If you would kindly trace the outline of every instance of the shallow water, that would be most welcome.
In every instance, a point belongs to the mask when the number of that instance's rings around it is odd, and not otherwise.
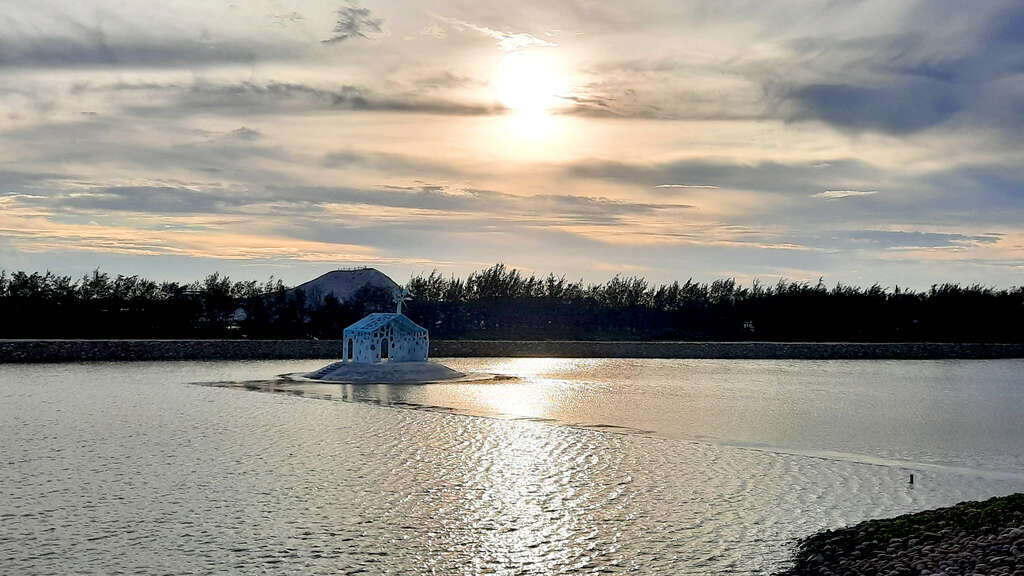
[[[419,386],[317,386],[281,394],[249,392],[234,385],[262,389],[275,374],[316,369],[323,361],[97,364],[0,367],[0,572],[21,574],[348,573],[527,574],[629,572],[678,574],[767,573],[786,564],[793,540],[826,527],[1024,490],[1024,361],[915,362],[452,359],[444,362],[462,371],[491,371],[518,376],[515,381]],[[229,387],[189,385],[193,382],[232,383]]]

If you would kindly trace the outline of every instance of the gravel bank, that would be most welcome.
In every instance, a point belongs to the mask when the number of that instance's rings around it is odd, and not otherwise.
[[[835,531],[826,531],[805,539],[799,544],[794,567],[779,576],[828,575],[942,575],[946,576],[973,575],[1001,575],[1024,576],[1024,492],[1014,495],[977,502],[965,502],[955,506],[882,520],[873,520]]]

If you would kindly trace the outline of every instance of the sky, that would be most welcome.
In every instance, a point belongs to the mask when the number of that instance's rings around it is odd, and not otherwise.
[[[600,2],[592,0],[458,1],[181,0],[146,4],[121,0],[0,0],[0,269],[81,274],[94,269],[185,282],[218,270],[240,280],[275,276],[293,285],[338,267],[374,266],[400,281],[431,270],[460,275],[500,262],[528,272],[601,282],[617,274],[644,276],[655,283],[678,279],[801,280],[922,288],[945,281],[1009,287],[1024,281],[1024,3],[1008,1],[668,1]]]

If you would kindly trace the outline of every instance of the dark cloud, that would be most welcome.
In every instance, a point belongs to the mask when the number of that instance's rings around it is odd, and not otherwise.
[[[99,32],[92,32],[79,37],[51,36],[28,38],[0,38],[0,68],[89,68],[112,67],[192,67],[206,65],[247,63],[295,56],[297,52],[284,46],[255,43],[205,42],[183,39],[140,38],[131,40],[110,38]]]
[[[246,141],[254,141],[262,138],[262,134],[258,131],[243,126],[230,132],[229,135],[233,138]]]
[[[460,75],[448,70],[420,75],[414,79],[413,83],[418,89],[429,90],[437,90],[468,87],[484,86],[486,82],[480,80],[469,76]]]
[[[222,213],[246,203],[233,194],[217,193],[208,193],[189,188],[165,186],[122,186],[100,188],[61,194],[48,198],[48,204],[64,209],[95,211],[117,211],[150,213],[155,215],[166,214],[205,214]]]
[[[811,194],[825,189],[839,188],[841,182],[862,181],[880,176],[879,171],[867,163],[852,159],[839,159],[828,162],[806,162],[785,164],[776,162],[763,162],[754,164],[694,160],[687,160],[656,164],[639,164],[608,161],[588,161],[575,163],[565,168],[571,176],[633,183],[648,188],[654,188],[667,182],[701,182],[705,185],[726,189],[737,189]],[[679,194],[681,189],[667,188],[657,188],[663,194]]]
[[[885,86],[864,87],[844,84],[816,84],[794,88],[786,97],[799,103],[797,111],[790,118],[794,120],[819,119],[839,127],[856,130],[878,130],[895,133],[915,132],[946,121],[961,110],[962,106],[956,94],[939,82],[910,78]]]
[[[950,122],[990,125],[1018,135],[1024,126],[1024,106],[1013,106],[1015,80],[1024,70],[1024,55],[1019,48],[1024,41],[1024,7],[1018,2],[986,4],[974,18],[957,21],[970,23],[961,30],[949,25],[950,18],[974,7],[961,4],[923,3],[908,14],[904,33],[846,39],[807,37],[791,42],[794,53],[805,55],[800,62],[779,63],[779,69],[766,72],[765,91],[782,105],[779,109],[788,120],[819,120],[848,131],[877,131],[899,134],[913,133]],[[808,83],[789,79],[800,76],[788,72],[795,67],[817,79]]]
[[[454,213],[478,213],[492,218],[511,215],[528,216],[559,217],[567,219],[581,219],[591,222],[607,222],[629,215],[653,214],[661,211],[690,209],[690,205],[675,203],[656,204],[618,201],[605,198],[568,195],[540,195],[522,196],[489,190],[452,188],[446,185],[420,184],[408,187],[386,186],[374,189],[340,188],[273,188],[268,191],[271,195],[314,202],[342,204],[359,204],[395,208],[423,209]]]
[[[497,104],[478,104],[439,99],[424,98],[412,93],[380,94],[363,87],[348,85],[324,87],[298,83],[272,82],[251,82],[225,83],[199,82],[188,84],[119,84],[111,86],[91,88],[100,91],[153,91],[154,104],[126,106],[125,110],[147,116],[183,116],[192,114],[215,112],[230,114],[275,114],[279,113],[347,110],[352,111],[379,111],[449,115],[491,115],[504,113],[505,109]]]
[[[991,27],[988,31],[988,36],[995,43],[1012,48],[1019,48],[1024,45],[1024,5],[1019,2],[1011,2],[1005,10],[999,13],[992,23]],[[1018,67],[1018,71],[1024,70],[1024,57],[1019,53],[1011,55]]]
[[[96,164],[115,163],[123,170],[157,179],[163,173],[191,170],[241,182],[260,181],[268,183],[280,182],[285,178],[272,167],[278,163],[293,163],[304,160],[282,146],[260,144],[263,139],[253,139],[254,134],[180,130],[162,131],[159,137],[143,141],[119,131],[124,122],[124,115],[107,115],[74,122],[50,123],[19,127],[5,132],[3,138],[18,143],[22,160],[28,165],[49,166],[72,164]],[[58,180],[74,179],[75,175],[65,173],[54,178]]]
[[[1024,197],[1024,174],[1018,165],[992,164],[974,164],[959,166],[955,168],[930,174],[927,179],[933,186],[945,188],[967,200],[978,200],[983,193],[986,204],[995,203],[997,208],[1004,209],[999,204],[1012,204],[1020,209],[1024,207],[1020,204]]]
[[[66,178],[67,174],[62,174],[51,172],[41,172],[19,171],[0,170],[0,194],[22,191],[27,188],[39,186],[48,181],[53,180]]]
[[[853,159],[837,159],[827,162],[755,163],[691,160],[646,164],[596,160],[573,163],[564,168],[568,177],[610,181],[649,189],[667,199],[693,195],[694,189],[656,187],[666,182],[690,182],[719,187],[704,192],[716,195],[725,206],[736,191],[775,194],[775,198],[763,200],[757,210],[734,216],[736,222],[761,223],[802,228],[848,226],[854,223],[864,226],[920,224],[958,226],[966,222],[1017,226],[1024,217],[1024,177],[1013,163],[967,165],[918,174],[902,174]]]
[[[614,98],[604,97],[579,98],[575,97],[562,97],[573,104],[565,108],[554,112],[561,115],[595,118],[680,121],[738,121],[771,119],[770,115],[760,111],[745,111],[723,104],[687,106],[685,95],[674,95],[678,96],[670,107],[651,103],[637,102],[633,104],[625,103]]]
[[[848,233],[847,238],[856,241],[865,241],[884,248],[933,248],[963,246],[978,244],[994,244],[1000,240],[1001,234],[966,235],[958,233],[941,233],[914,231],[886,230],[864,230]]]
[[[917,184],[929,192],[923,196],[923,203],[917,208],[928,213],[930,219],[935,220],[941,218],[948,222],[1000,223],[1017,228],[1024,219],[1024,175],[1016,164],[982,164],[964,165],[923,175],[918,179]]]
[[[617,201],[605,198],[555,194],[521,196],[489,190],[453,188],[449,186],[423,183],[413,186],[383,186],[370,189],[339,187],[263,186],[231,187],[197,184],[184,185],[180,184],[137,186],[91,186],[84,182],[55,181],[29,196],[18,197],[20,202],[61,212],[130,212],[154,215],[196,214],[221,215],[259,213],[261,204],[276,217],[284,215],[305,219],[321,214],[324,206],[366,206],[436,212],[435,218],[443,220],[453,214],[471,215],[483,221],[500,220],[515,221],[522,225],[546,226],[555,222],[565,224],[615,225],[626,218],[688,210],[690,206],[677,203],[660,204]],[[413,223],[427,215],[421,212],[404,218]]]
[[[624,118],[668,120],[757,120],[774,118],[765,107],[762,95],[739,94],[727,91],[703,89],[698,81],[680,87],[679,79],[694,75],[706,74],[706,70],[681,60],[665,58],[648,60],[635,59],[610,61],[591,65],[585,72],[598,80],[576,88],[573,93],[558,96],[568,105],[558,112],[562,114],[600,118]],[[746,72],[737,68],[735,63],[723,62],[717,74],[735,74],[737,78],[743,78]]]
[[[339,43],[354,38],[368,39],[382,33],[383,19],[373,17],[371,10],[359,6],[357,2],[351,1],[336,11],[337,18],[332,37],[321,42],[328,44]]]

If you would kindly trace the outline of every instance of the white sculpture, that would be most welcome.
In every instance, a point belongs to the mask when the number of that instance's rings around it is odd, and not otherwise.
[[[426,329],[416,324],[402,313],[402,303],[412,299],[411,294],[406,288],[395,292],[396,313],[372,313],[343,330],[343,362],[366,363],[376,363],[389,361],[406,362],[422,362],[427,360],[429,349],[429,335]]]
[[[401,288],[395,292],[393,299],[397,306],[396,314],[402,314],[402,305],[404,301],[408,301],[412,299],[412,293],[406,288]]]

